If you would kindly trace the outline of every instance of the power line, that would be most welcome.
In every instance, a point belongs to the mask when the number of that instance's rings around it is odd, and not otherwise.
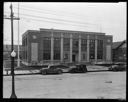
[[[41,11],[39,10],[34,9],[32,8],[33,9],[29,8],[30,9],[26,8],[28,9],[21,7],[21,10],[25,10],[33,12],[37,11],[36,12],[38,11],[38,13],[43,13],[53,15],[59,16],[58,15],[52,12],[53,13],[49,12],[51,13],[47,13],[47,10],[46,12],[42,10]],[[18,7],[13,7],[16,8]],[[61,16],[63,16],[62,14]]]
[[[30,18],[21,17],[21,18],[29,20],[31,19],[32,20],[37,21],[41,22],[40,21],[52,23],[57,24],[67,24],[65,23],[59,22],[49,21],[36,19]],[[74,26],[75,26],[79,27],[77,26],[82,27],[89,27],[87,26],[78,25],[68,24]]]
[[[50,14],[57,15],[58,15],[58,14],[56,14],[57,12],[56,11],[44,9],[43,7],[43,9],[33,8],[27,7],[22,5],[21,9],[22,7],[22,9],[31,10],[32,11],[33,10],[41,12],[43,11],[48,12],[49,12],[51,13]],[[71,13],[67,12],[62,11],[58,12],[60,14],[59,15],[61,14],[61,15],[66,16],[63,14],[68,13],[69,14],[68,17],[69,15],[74,16],[72,15],[77,16],[81,17],[83,15],[79,15],[74,13],[69,12]],[[50,13],[47,13],[48,15]],[[55,12],[56,12],[55,14],[54,12]]]
[[[96,24],[92,24],[80,22],[68,20],[60,19],[52,18],[46,17],[38,16],[27,14],[19,13],[22,15],[33,17],[40,18],[42,18],[50,20],[60,21],[63,22],[61,21],[66,22],[70,23],[68,22],[72,23],[76,23],[84,25],[89,24],[90,25],[94,25]],[[17,13],[16,12],[16,14],[17,14]]]
[[[69,24],[69,23],[76,23],[72,21],[70,21],[63,20],[63,22],[64,23],[60,22],[62,23],[58,22],[52,21],[40,20],[39,19],[37,20],[38,19],[28,18],[30,19],[38,21],[41,21],[53,23],[63,24],[65,24],[65,22]],[[22,14],[20,15],[26,16],[38,18],[43,18],[49,20],[55,20],[58,21],[56,20],[62,21],[62,20],[58,19],[55,19],[43,17],[37,16],[26,14]],[[79,26],[86,27],[89,27],[86,25],[82,25],[84,24],[80,25],[81,24],[80,22]],[[78,25],[79,24],[75,25],[70,24],[70,25],[74,26],[78,26]],[[22,18],[24,18],[23,16]],[[26,18],[25,17],[25,19],[26,19]]]
[[[21,7],[21,11],[22,9],[27,10],[32,12],[34,12],[33,10],[35,10],[37,14],[37,10],[38,12],[42,13],[42,11],[43,9],[41,9],[41,12],[40,9],[33,9],[33,8],[28,8],[28,7],[25,7],[25,8]],[[76,23],[81,23],[81,24],[98,25],[93,23],[87,23],[87,22],[86,23],[85,22],[69,21],[69,20],[64,20],[64,19],[56,19],[56,20],[67,21],[67,22],[73,22],[73,23],[76,22]],[[52,14],[53,12],[49,14]],[[50,19],[53,19],[53,18],[50,18]],[[56,15],[55,13],[54,15]],[[17,8],[17,7],[16,7]],[[27,8],[27,9],[26,9]],[[44,12],[43,12],[44,13]]]
[[[63,22],[58,22],[45,20],[34,19],[29,17],[29,18],[24,17],[20,17],[20,19],[24,19],[29,20],[36,21],[40,22],[41,21],[49,23],[58,24],[62,24],[60,25],[65,24],[67,25],[67,24]],[[82,25],[74,24],[72,24],[68,23],[68,25],[75,26],[79,27],[83,27],[86,28],[84,27],[91,29],[93,29],[91,27]]]

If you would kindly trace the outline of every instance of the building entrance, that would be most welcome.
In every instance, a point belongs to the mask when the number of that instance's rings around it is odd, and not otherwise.
[[[38,43],[31,43],[31,61],[38,61]]]
[[[72,61],[75,62],[76,60],[76,55],[72,55]]]

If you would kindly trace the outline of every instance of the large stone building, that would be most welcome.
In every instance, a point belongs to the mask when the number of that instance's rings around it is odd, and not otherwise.
[[[77,63],[96,62],[100,62],[104,61],[111,62],[112,60],[112,36],[110,35],[105,35],[105,33],[96,32],[92,32],[74,31],[65,30],[49,29],[45,29],[41,28],[40,30],[27,30],[22,36],[23,55],[23,60],[24,64],[30,65],[33,64],[37,64],[56,63],[73,63],[73,62]]]

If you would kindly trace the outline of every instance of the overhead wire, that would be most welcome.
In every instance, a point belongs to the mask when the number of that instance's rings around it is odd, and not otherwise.
[[[74,25],[74,24],[70,24],[70,23],[74,23],[74,22],[70,22],[65,20],[62,22],[62,20],[60,20],[58,21],[58,19],[52,19],[53,18],[41,17],[41,16],[34,16],[34,15],[29,15],[29,14],[19,14],[23,16],[28,16],[29,18],[22,17],[23,19],[29,19],[30,20],[31,19],[31,20],[36,20],[36,21],[44,21],[44,22],[50,22],[50,23],[54,23],[55,24],[56,23],[56,24],[65,24],[67,23],[73,26],[79,26],[80,27],[81,26],[81,27],[89,27],[88,25],[83,25],[83,24],[82,25],[78,23]],[[41,18],[41,20],[40,19],[35,19],[35,18]],[[47,21],[46,20],[42,20],[42,18],[44,19],[47,19]],[[34,19],[30,17],[35,17]],[[9,13],[5,11],[5,13]],[[53,20],[51,21],[51,20]],[[54,21],[54,20],[56,20]],[[21,18],[21,17],[20,17]],[[50,20],[50,21],[49,20]],[[56,22],[57,21],[57,22]],[[60,22],[61,21],[61,22]]]
[[[36,14],[38,12],[38,13],[44,13],[44,12],[42,12],[43,9],[41,9],[41,12],[40,9],[37,10],[38,9],[26,7],[25,8],[24,7],[21,7],[21,10],[25,9],[24,10],[28,10],[28,11],[34,12],[34,9],[36,11]],[[98,25],[93,23],[93,24],[92,23],[87,23],[87,22],[78,22],[78,21],[64,20],[64,19],[56,19],[56,20],[61,20],[61,21],[76,22],[76,23],[81,23],[81,24]],[[53,13],[52,11],[51,13],[47,13],[47,14],[53,14],[58,16],[58,14]],[[17,9],[17,7],[13,7]],[[53,18],[50,18],[50,19],[53,19]],[[28,8],[26,9],[26,8]],[[67,17],[67,16],[66,16]]]
[[[55,18],[48,18],[48,17],[39,17],[39,16],[35,16],[35,17],[44,18],[44,19],[50,19],[51,20],[61,21],[62,22],[63,21],[63,22],[68,22],[68,23],[70,22],[70,23],[78,23],[78,24],[82,24],[83,25],[84,24],[85,27],[86,24],[88,24],[88,27],[90,25],[92,26],[93,25],[94,26],[94,25],[99,28],[99,25],[95,24],[94,23],[92,24],[92,23],[87,23],[87,22],[86,23],[85,22],[79,22],[79,21],[64,20],[64,19],[55,19]],[[36,11],[36,14],[38,12],[38,13],[44,13],[42,11],[44,11],[44,9],[39,9],[38,8],[36,9],[36,8],[30,8],[23,5],[20,8],[21,8],[21,10],[27,10],[33,12]],[[48,14],[54,14],[54,15],[58,15],[58,14],[54,13],[55,11],[53,11],[51,12],[51,10],[47,10],[45,9],[45,11],[47,11],[51,13],[48,13]],[[18,9],[18,7],[17,6],[13,6],[14,8]],[[34,17],[34,15],[28,15],[28,14],[25,14],[29,16],[33,16]],[[59,12],[59,14],[63,12]],[[72,14],[69,13],[71,16]],[[73,15],[76,15],[76,14],[73,14]],[[67,12],[66,13],[67,13]],[[78,15],[77,16],[78,16]],[[67,16],[66,16],[67,17]],[[87,26],[86,26],[87,27]]]
[[[81,17],[82,15],[74,14],[74,13],[71,13],[71,12],[69,13],[69,12],[64,12],[64,11],[57,12],[52,10],[48,10],[43,8],[43,9],[38,9],[38,8],[30,8],[30,7],[27,7],[23,5],[21,6],[22,9],[29,10],[29,11],[35,10],[37,12],[37,11],[41,13],[42,11],[45,11],[43,13],[45,12],[45,13],[47,13],[47,14],[57,15],[58,16],[58,15],[61,15],[62,16],[62,15],[65,16],[65,13],[67,13],[70,14],[68,16],[70,15],[71,16],[73,17],[73,16],[78,16]],[[13,6],[17,8],[16,6]],[[50,12],[50,13],[47,13],[47,12]],[[56,12],[56,13],[53,12]],[[58,13],[58,14],[55,14]],[[66,16],[67,16],[67,15]]]
[[[86,27],[88,27],[90,25],[98,25],[96,24],[88,23],[76,21],[67,20],[63,19],[59,19],[46,17],[38,16],[27,14],[21,14],[20,12],[20,15],[24,16],[28,16],[29,18],[24,17],[20,17],[20,19],[26,19],[34,21],[40,21],[52,23],[57,24],[66,24],[67,23],[73,26]],[[26,7],[22,6],[21,9],[21,10],[25,10],[35,12],[36,10],[36,13],[40,13],[44,13],[44,12],[42,12],[42,10],[45,11],[43,9],[36,9]],[[54,15],[58,16],[58,14],[52,12],[52,14],[51,11],[45,10],[46,11],[45,14],[46,13],[47,14]],[[6,11],[3,13],[8,13],[10,12],[6,12]],[[49,12],[51,13],[47,13],[46,12],[48,11]],[[70,23],[74,23],[75,24],[70,24]],[[19,8],[15,7],[13,8],[17,8],[17,9]],[[34,17],[34,19],[32,18],[30,17]],[[40,19],[42,20],[39,19],[37,18],[42,18]],[[46,20],[43,20],[41,19],[45,19]],[[16,14],[18,14],[17,12]],[[86,25],[87,24],[89,25]]]

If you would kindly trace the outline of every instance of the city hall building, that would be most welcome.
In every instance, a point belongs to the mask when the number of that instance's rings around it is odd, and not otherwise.
[[[45,29],[41,28],[40,30],[27,30],[22,36],[22,40],[23,56],[23,60],[24,64],[29,65],[35,64],[39,65],[51,63],[78,63],[97,62],[111,62],[112,60],[112,36],[110,35],[105,35],[105,33],[96,32],[92,32],[74,31],[67,30],[49,29]]]

